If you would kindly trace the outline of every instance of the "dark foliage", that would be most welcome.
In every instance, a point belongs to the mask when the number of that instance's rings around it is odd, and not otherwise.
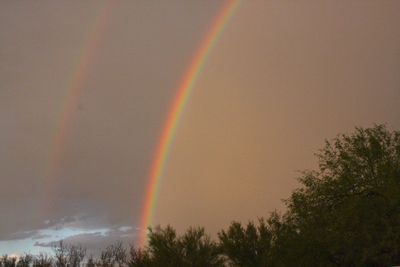
[[[388,132],[384,126],[378,126],[368,129],[357,128],[353,135],[342,135],[327,143],[317,156],[319,160],[319,171],[306,172],[300,179],[303,187],[295,191],[287,202],[289,207],[287,224],[294,228],[297,234],[291,247],[302,266],[308,266],[317,260],[320,266],[388,266],[400,263],[400,132]]]

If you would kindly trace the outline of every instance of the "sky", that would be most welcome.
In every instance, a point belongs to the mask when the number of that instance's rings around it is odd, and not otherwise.
[[[106,1],[0,1],[0,254],[47,251],[52,244],[62,239],[87,246],[93,252],[117,240],[134,243],[141,231],[140,218],[143,211],[143,200],[151,166],[167,114],[185,72],[213,22],[228,1],[116,1],[111,4]],[[394,130],[400,130],[400,22],[398,1],[275,1],[254,0],[241,2],[212,49],[180,119],[161,181],[153,224],[171,224],[180,232],[193,225],[202,225],[213,235],[234,220],[245,222],[285,209],[282,202],[298,185],[299,171],[316,167],[315,153],[323,146],[325,139],[330,139],[341,133],[350,133],[356,126],[367,127],[382,123]],[[72,117],[63,125],[65,106],[78,72],[82,69],[82,62],[86,62],[80,78],[81,92],[70,108]],[[66,127],[61,146],[55,146],[60,126]]]

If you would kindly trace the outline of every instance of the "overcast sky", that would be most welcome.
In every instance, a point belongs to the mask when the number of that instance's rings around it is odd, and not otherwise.
[[[82,58],[81,53],[106,1],[0,1],[0,254],[45,251],[52,242],[62,239],[83,244],[94,250],[118,239],[133,241],[138,234],[145,187],[154,151],[168,110],[183,74],[205,35],[226,1],[117,1],[96,44],[96,52],[89,64],[84,80],[82,93],[76,106],[74,119],[66,136],[58,173],[50,179],[44,179],[50,168],[53,142],[72,80]],[[400,1],[274,1],[252,0],[242,2],[210,55],[181,120],[162,182],[154,223],[171,224],[181,231],[192,225],[203,225],[213,234],[233,220],[245,221],[267,215],[275,209],[282,210],[282,202],[297,185],[298,170],[315,168],[316,164],[314,155],[327,139],[349,132],[357,126],[369,127],[376,123],[385,123],[392,129],[400,130]]]

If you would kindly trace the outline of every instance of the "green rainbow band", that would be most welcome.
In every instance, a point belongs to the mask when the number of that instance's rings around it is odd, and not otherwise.
[[[229,0],[223,7],[213,22],[209,30],[203,39],[180,83],[177,92],[166,119],[152,163],[145,193],[144,203],[141,216],[140,227],[139,246],[145,246],[147,234],[147,229],[152,223],[156,207],[158,194],[161,181],[171,146],[173,142],[180,119],[189,99],[194,86],[202,72],[206,63],[210,53],[217,42],[227,24],[239,5],[240,0]]]

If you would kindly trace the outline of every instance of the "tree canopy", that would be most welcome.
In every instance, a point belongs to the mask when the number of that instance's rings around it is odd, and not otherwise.
[[[400,132],[389,132],[382,124],[368,129],[359,128],[352,134],[339,136],[330,142],[327,141],[325,146],[317,155],[319,166],[318,170],[306,171],[300,179],[302,187],[296,190],[287,201],[288,209],[285,220],[288,225],[295,230],[297,240],[293,248],[306,266],[317,258],[322,262],[321,266],[387,266],[391,264],[400,262]]]

